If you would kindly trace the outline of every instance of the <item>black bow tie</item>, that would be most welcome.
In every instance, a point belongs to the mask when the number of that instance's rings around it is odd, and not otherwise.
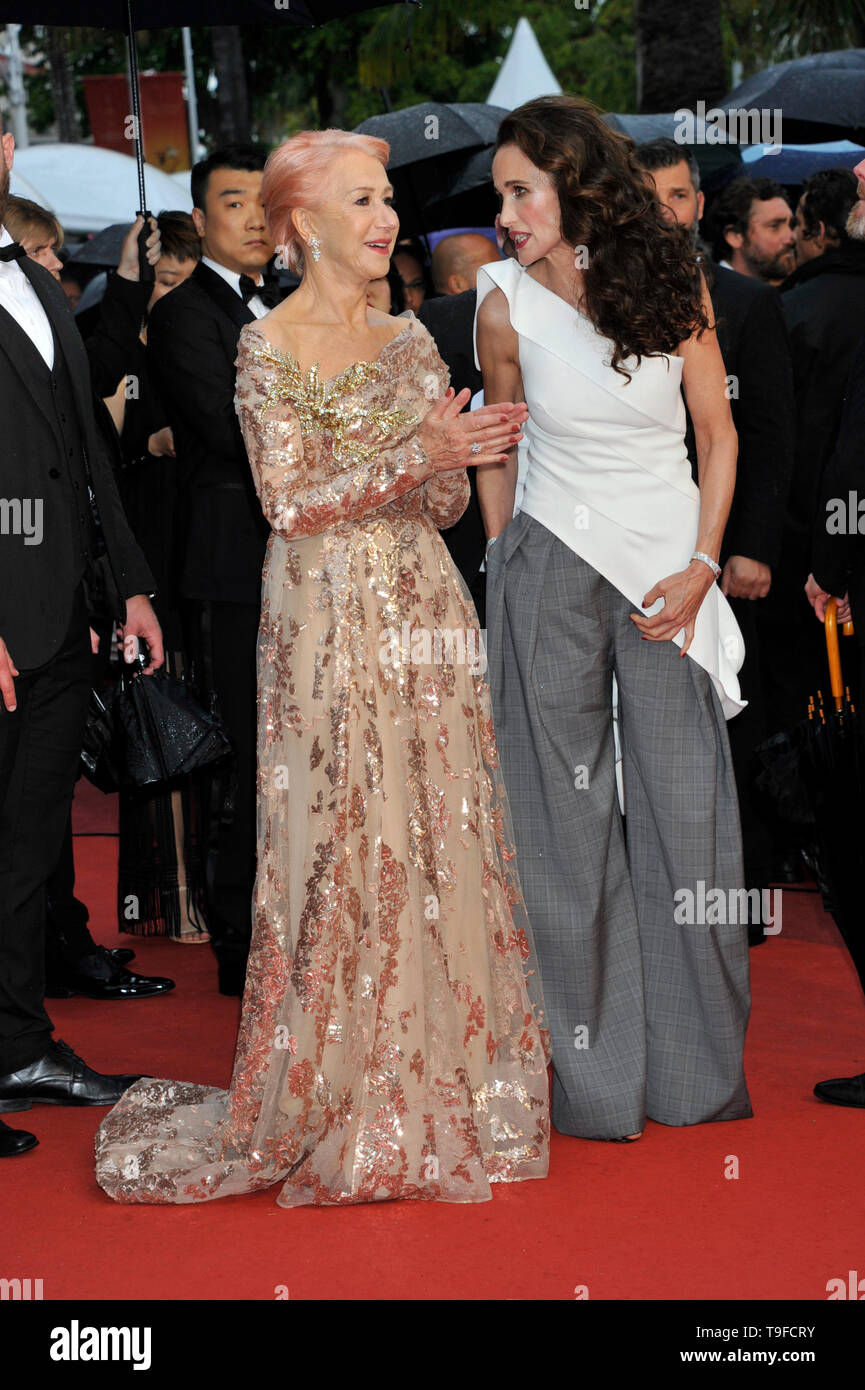
[[[28,253],[20,243],[14,241],[0,248],[0,261],[7,262],[25,257]]]
[[[245,303],[249,303],[250,297],[257,296],[268,309],[272,309],[281,301],[282,295],[278,281],[265,279],[262,285],[257,285],[248,275],[242,274],[239,279],[239,289]]]

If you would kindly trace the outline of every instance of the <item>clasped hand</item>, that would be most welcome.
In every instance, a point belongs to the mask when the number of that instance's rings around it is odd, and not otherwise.
[[[469,466],[506,462],[508,451],[523,438],[520,427],[528,417],[528,407],[523,403],[499,403],[487,405],[467,414],[461,414],[471,397],[470,389],[465,388],[455,395],[452,386],[429,410],[418,432],[419,439],[435,471],[449,471]],[[480,444],[479,450],[472,452],[473,444]]]
[[[821,588],[812,573],[808,577],[805,589],[806,596],[817,617],[821,622],[825,622],[825,613],[826,605],[833,596]],[[836,596],[837,609],[836,616],[838,622],[842,624],[850,621],[852,616],[848,592],[841,596]]]
[[[685,637],[681,651],[683,657],[692,643],[696,618],[703,601],[714,581],[712,571],[701,561],[692,561],[688,568],[659,581],[644,597],[642,606],[647,609],[660,598],[664,598],[664,607],[651,617],[635,613],[629,614],[645,640],[653,641],[671,641],[684,627]]]

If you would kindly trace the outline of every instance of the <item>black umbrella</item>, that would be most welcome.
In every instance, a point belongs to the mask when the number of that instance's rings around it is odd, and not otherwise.
[[[70,263],[93,265],[103,267],[116,266],[120,259],[124,242],[132,227],[132,223],[125,224],[111,224],[85,241],[69,258]]]
[[[239,15],[237,0],[165,0],[135,0],[134,13],[132,0],[0,0],[0,24],[16,23],[32,25],[101,27],[126,31],[129,56],[131,99],[135,134],[133,142],[138,171],[140,206],[137,213],[145,219],[139,238],[139,271],[142,281],[154,280],[154,271],[146,259],[146,241],[149,234],[148,220],[152,215],[146,206],[143,147],[140,139],[141,121],[136,29],[175,27],[179,26],[235,24],[241,19],[244,24],[317,26],[331,19],[376,8],[380,4],[417,4],[420,0],[285,0],[284,6],[272,0],[245,0]]]
[[[637,144],[660,138],[674,139],[683,145],[683,157],[685,150],[693,154],[697,162],[701,175],[705,178],[716,175],[721,171],[730,169],[741,163],[741,156],[737,141],[725,137],[720,143],[712,143],[700,138],[705,132],[706,122],[695,117],[693,134],[697,137],[693,143],[681,140],[681,132],[685,128],[678,112],[644,114],[606,113],[604,119],[612,128],[626,134]]]
[[[400,210],[401,230],[407,234],[423,234],[433,229],[432,224],[465,225],[493,221],[497,208],[491,184],[492,152],[501,120],[507,113],[506,109],[481,103],[452,103],[426,102],[369,118],[355,128],[356,132],[384,139],[389,143],[388,173],[395,190],[395,201]]]
[[[780,151],[772,151],[752,161],[744,160],[742,172],[749,178],[762,177],[772,177],[782,184],[790,186],[801,185],[804,180],[820,170],[844,167],[852,169],[865,158],[865,147],[853,145],[848,149],[829,149],[818,143],[812,147],[804,146],[780,147]]]
[[[473,151],[490,147],[494,144],[500,122],[507,113],[506,109],[481,103],[454,103],[426,102],[369,118],[355,128],[357,132],[385,139],[390,146],[388,169],[394,171],[409,165],[414,166],[455,154],[465,155]]]
[[[838,137],[840,130],[856,143],[865,143],[865,48],[810,55],[775,65],[751,76],[729,93],[719,104],[722,109],[781,111],[783,138],[786,142],[808,142],[827,141]],[[760,143],[759,137],[749,143]]]

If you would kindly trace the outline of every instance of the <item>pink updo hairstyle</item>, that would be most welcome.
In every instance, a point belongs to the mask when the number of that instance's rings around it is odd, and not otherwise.
[[[388,142],[375,137],[334,128],[303,131],[283,142],[269,155],[264,168],[261,190],[269,234],[288,268],[302,276],[304,267],[303,242],[291,220],[291,212],[301,207],[313,212],[326,195],[334,156],[342,152],[361,152],[379,160],[386,169],[390,148]]]

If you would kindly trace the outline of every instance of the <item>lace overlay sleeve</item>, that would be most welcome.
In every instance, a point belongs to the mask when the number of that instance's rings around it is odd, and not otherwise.
[[[376,437],[360,433],[350,415],[342,409],[338,394],[304,378],[285,355],[257,335],[242,331],[239,339],[235,405],[262,509],[273,530],[288,540],[321,533],[340,522],[362,517],[423,484],[431,473],[431,463],[416,434],[419,417],[404,410],[379,410],[375,413]],[[332,449],[321,450],[317,468],[312,466],[311,450],[305,448],[304,435],[314,427],[327,430],[334,440]],[[347,390],[363,381],[364,363],[342,374]]]
[[[456,469],[451,471],[435,473],[424,485],[423,495],[425,508],[436,526],[442,529],[455,525],[465,511],[470,499],[470,485],[466,469]],[[421,365],[425,372],[425,395],[433,402],[445,392],[450,384],[450,372],[439,353],[434,340],[425,326],[421,324],[422,332],[419,338],[419,353]]]

